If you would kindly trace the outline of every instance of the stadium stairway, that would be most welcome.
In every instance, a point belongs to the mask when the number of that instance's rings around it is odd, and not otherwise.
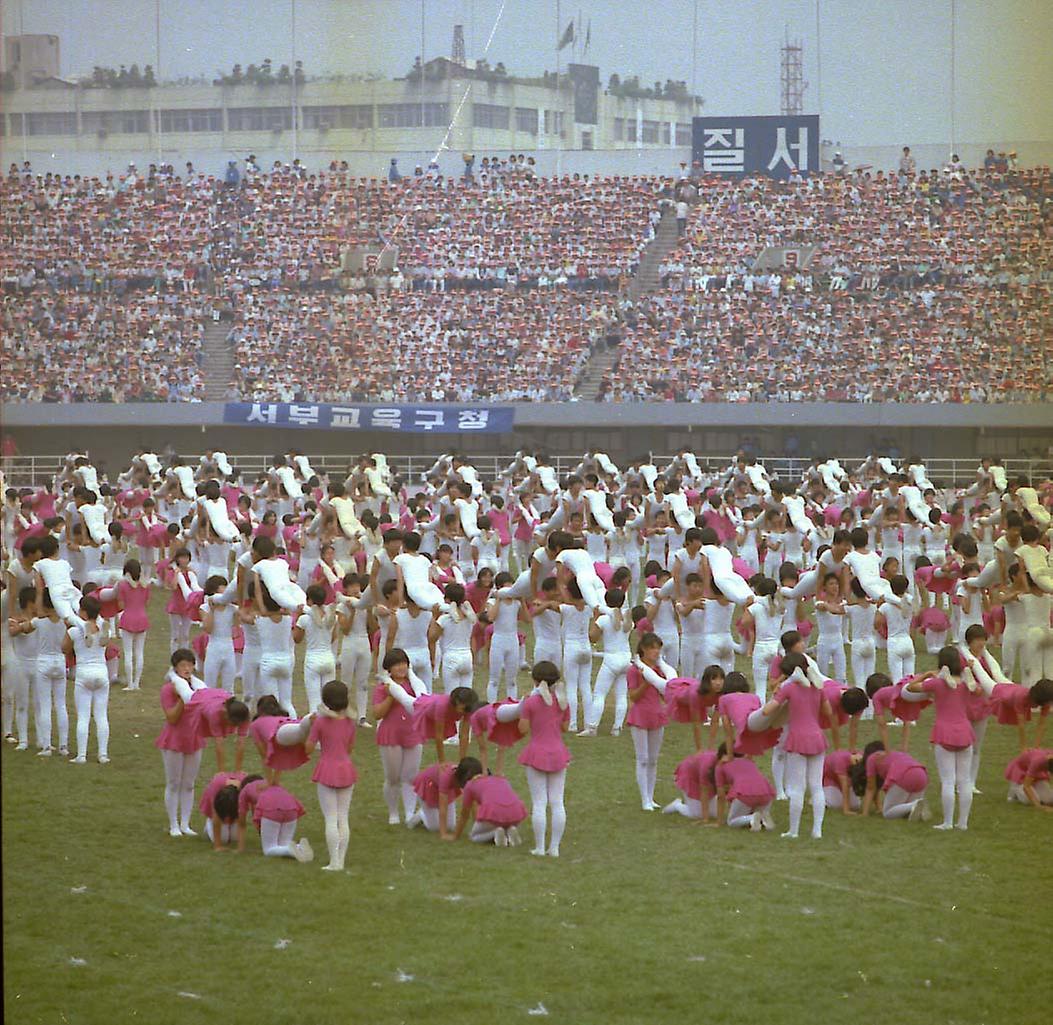
[[[653,239],[647,246],[641,255],[637,271],[629,285],[628,294],[634,304],[641,296],[657,291],[661,285],[658,268],[662,260],[676,246],[677,236],[675,208],[671,205],[664,208]],[[575,398],[584,401],[595,401],[599,396],[600,387],[604,377],[617,361],[618,347],[596,349],[585,365],[574,389]]]
[[[202,369],[206,401],[223,401],[231,381],[234,363],[233,354],[226,340],[230,325],[210,318],[205,323],[203,345],[204,361]]]

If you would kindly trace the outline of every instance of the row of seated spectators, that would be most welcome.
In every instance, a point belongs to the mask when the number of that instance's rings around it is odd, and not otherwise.
[[[659,266],[663,290],[643,303],[634,329],[602,387],[606,400],[828,401],[1042,401],[1053,393],[1050,317],[1053,312],[1053,180],[1047,167],[1008,174],[982,172],[975,176],[923,174],[916,179],[891,177],[814,178],[796,186],[766,181],[706,183],[677,244]],[[805,271],[753,272],[750,267],[766,246],[818,246]]]
[[[9,400],[118,401],[201,398],[200,329],[194,319],[214,293],[233,305],[235,371],[230,397],[379,400],[424,396],[438,401],[567,399],[591,347],[624,338],[618,363],[604,384],[604,397],[612,401],[813,399],[966,401],[1046,398],[1049,394],[1051,181],[1048,169],[961,176],[814,178],[800,184],[704,180],[678,245],[660,265],[663,289],[634,308],[615,291],[634,271],[672,183],[659,178],[477,176],[471,181],[424,176],[392,181],[356,179],[333,169],[319,174],[249,174],[233,189],[214,177],[128,174],[100,179],[13,174],[0,182],[0,279],[4,288],[2,397]],[[380,242],[398,248],[402,289],[371,296],[337,290],[340,250],[349,245]],[[765,245],[818,245],[807,271],[754,274],[749,267]]]

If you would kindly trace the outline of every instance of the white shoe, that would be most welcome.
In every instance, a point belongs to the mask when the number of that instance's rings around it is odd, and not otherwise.
[[[70,763],[75,764],[86,764],[87,759],[83,756],[77,756],[70,759]]]
[[[941,831],[948,831],[954,828],[953,823],[949,822],[944,822],[932,827],[936,830]]]
[[[584,729],[577,733],[577,737],[596,737],[596,729],[591,727],[587,726]]]
[[[974,784],[972,787],[972,794],[975,796],[982,795],[982,791]]]
[[[493,842],[496,847],[505,847],[509,846],[507,832],[504,827],[497,827],[494,835]]]
[[[555,858],[557,858],[561,855],[558,847],[551,847],[548,852],[548,856]]]
[[[180,831],[183,836],[195,837],[199,834],[188,826],[181,826]]]
[[[97,758],[100,764],[109,764],[111,760],[107,755],[101,755]]]
[[[122,688],[125,691],[136,691],[140,689],[140,687],[136,685],[127,685]]]
[[[788,795],[784,793],[780,794],[776,794],[775,801],[788,801]]]
[[[763,828],[762,826],[759,812],[755,812],[751,815],[751,819],[749,828],[751,832],[760,832]]]
[[[51,757],[53,754],[53,748],[47,747],[38,751],[37,754],[38,757]]]
[[[414,812],[406,821],[405,824],[407,829],[415,829],[422,821],[422,817],[418,812]]]
[[[169,836],[175,838],[182,838],[183,834],[177,827],[173,827],[169,829]]]
[[[28,743],[18,743],[14,750],[19,751],[23,751],[28,750]]]
[[[620,736],[621,732],[621,727],[612,727],[610,732],[610,736],[615,737]]]
[[[522,844],[522,839],[518,830],[518,827],[512,826],[507,829],[508,846],[517,847]]]
[[[7,743],[12,744],[17,744],[17,737],[11,734],[7,734],[4,738]]]
[[[368,729],[373,729],[373,726],[364,716],[359,718],[357,724],[359,728]]]
[[[301,863],[306,863],[312,861],[314,857],[314,853],[309,841],[303,837],[293,848],[295,859]]]
[[[338,872],[342,871],[340,867],[336,865],[331,864],[324,866],[321,870],[331,872]]]
[[[389,814],[388,825],[401,825],[401,819],[397,812],[393,814]]]
[[[958,830],[963,832],[968,831],[968,826],[966,825],[957,824],[954,828]]]
[[[444,743],[445,746],[455,746],[459,744],[459,738],[455,735],[445,740]]]
[[[63,746],[58,749],[59,756],[68,757],[69,753],[69,749],[68,746]]]
[[[773,830],[776,828],[770,809],[761,813],[761,823],[764,828],[768,830]]]
[[[797,839],[799,834],[787,831],[781,834],[781,838],[786,838]]]
[[[546,851],[543,849],[536,848],[531,850],[531,855],[536,856],[542,857],[546,856]]]

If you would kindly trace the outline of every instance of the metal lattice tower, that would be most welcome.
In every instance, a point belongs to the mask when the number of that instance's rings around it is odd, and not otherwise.
[[[803,98],[808,83],[803,80],[803,44],[799,41],[791,43],[787,31],[784,46],[780,49],[781,83],[781,114],[794,116],[802,114],[804,109]]]
[[[453,38],[451,59],[454,64],[464,67],[466,64],[466,56],[463,25],[455,24],[453,30]]]

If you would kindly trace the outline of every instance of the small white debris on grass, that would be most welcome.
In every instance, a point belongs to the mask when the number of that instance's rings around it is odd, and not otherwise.
[[[68,963],[72,966],[80,967],[87,965],[87,960],[77,957],[70,957]]]
[[[415,976],[404,972],[401,968],[397,968],[395,975],[395,981],[401,983],[406,983],[414,981]]]
[[[80,886],[70,888],[70,894],[83,894],[88,892],[88,887],[85,885]]]
[[[182,918],[182,913],[178,911],[174,910],[169,910],[166,915],[171,918]]]
[[[809,907],[801,907],[801,915],[811,916],[816,914],[816,912],[813,908]]]
[[[291,939],[283,938],[279,938],[274,945],[274,949],[279,950],[287,949],[292,943]]]
[[[702,955],[694,955],[687,958],[687,961],[693,963],[703,963],[707,960],[706,956]]]
[[[177,996],[181,998],[196,1000],[200,1000],[203,998],[198,994],[187,991],[177,991]]]
[[[455,893],[447,895],[443,898],[445,901],[452,902],[459,902],[464,900],[464,897],[460,894]]]
[[[539,1002],[535,1007],[528,1009],[527,1014],[530,1016],[548,1016],[549,1012],[543,1003]]]

